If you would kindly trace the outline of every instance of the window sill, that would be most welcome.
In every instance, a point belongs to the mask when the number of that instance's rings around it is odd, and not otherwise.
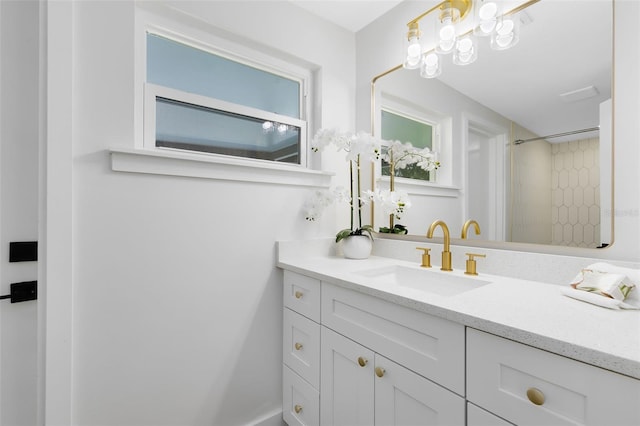
[[[441,197],[456,197],[460,196],[460,188],[452,186],[441,185],[436,183],[404,178],[400,178],[396,177],[394,183],[396,190],[404,190],[410,195],[434,196]],[[388,176],[383,176],[378,181],[378,186],[382,181],[388,189],[390,180]]]
[[[110,150],[112,171],[186,177],[222,180],[267,183],[299,186],[330,187],[332,174],[327,172],[306,169],[301,166],[282,164],[275,164],[249,161],[239,158],[214,156],[186,153],[174,151],[114,148]]]

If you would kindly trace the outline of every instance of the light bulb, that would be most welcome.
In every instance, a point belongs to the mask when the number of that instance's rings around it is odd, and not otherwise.
[[[420,75],[424,78],[435,78],[441,74],[440,59],[438,55],[434,53],[428,53],[424,58],[421,65]]]
[[[508,17],[503,17],[499,18],[495,31],[491,37],[491,47],[496,50],[503,50],[512,47],[518,43],[519,39],[519,19],[515,16],[510,16]]]
[[[288,128],[286,124],[279,124],[277,127],[277,131],[281,134],[286,132]]]
[[[498,8],[496,2],[485,2],[480,8],[478,14],[479,18],[484,21],[495,19],[497,12]]]
[[[445,8],[441,13],[437,22],[435,35],[437,39],[436,48],[436,52],[442,54],[446,54],[451,52],[455,46],[455,44],[457,33],[456,25],[460,18],[460,10],[453,8]]]
[[[476,0],[473,2],[474,6],[475,26],[472,32],[477,36],[489,36],[494,31],[499,13],[499,4],[495,1]]]
[[[505,19],[499,24],[498,24],[496,28],[496,32],[500,35],[507,35],[512,32],[514,28],[514,24],[513,20],[509,19]]]
[[[453,62],[458,65],[467,65],[473,63],[477,58],[477,51],[475,37],[467,36],[458,40],[456,44],[456,48],[454,53]]]
[[[421,48],[418,37],[412,37],[414,38],[410,39],[409,44],[407,51],[407,56],[410,57],[416,57],[420,55],[421,51]]]
[[[264,131],[268,131],[272,129],[273,127],[273,123],[269,121],[265,121],[262,125],[262,127]]]

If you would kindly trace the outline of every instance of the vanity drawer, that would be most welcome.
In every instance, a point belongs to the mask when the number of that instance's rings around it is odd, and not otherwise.
[[[284,363],[317,389],[319,386],[320,364],[320,325],[297,313],[285,307],[283,317],[283,359]]]
[[[319,406],[319,392],[294,372],[286,366],[283,366],[283,420],[290,426],[301,425],[319,426],[320,409]]]
[[[467,329],[467,399],[472,402],[518,425],[621,425],[640,425],[640,380],[635,379],[476,330]]]
[[[464,355],[465,335],[464,326],[445,320],[371,296],[323,283],[322,296],[322,324],[358,342],[364,346],[459,394],[464,396]]]
[[[289,308],[317,322],[320,322],[320,281],[285,269],[284,274],[284,306]]]

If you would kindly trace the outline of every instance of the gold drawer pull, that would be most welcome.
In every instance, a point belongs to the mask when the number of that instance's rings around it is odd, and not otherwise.
[[[298,299],[301,299],[302,298],[304,294],[300,291],[296,291],[295,293],[295,297]]]
[[[378,377],[383,377],[385,373],[385,371],[384,369],[380,367],[376,367],[375,369],[375,373],[377,376]]]
[[[361,367],[365,367],[367,365],[368,361],[368,360],[362,357],[359,357],[358,359],[358,363]]]
[[[294,344],[295,349],[299,351],[300,350],[304,347],[303,346],[301,343],[295,343],[295,346]]]
[[[302,411],[303,407],[300,405],[295,405],[294,409],[297,414],[298,414]]]
[[[534,404],[539,406],[543,405],[545,401],[545,397],[543,392],[536,388],[529,388],[526,393],[529,400]]]

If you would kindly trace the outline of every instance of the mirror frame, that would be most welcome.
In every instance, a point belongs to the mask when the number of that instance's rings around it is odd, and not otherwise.
[[[472,239],[450,238],[451,245],[483,248],[560,255],[599,258],[598,254],[611,248],[614,244],[616,239],[615,230],[615,184],[614,176],[615,132],[616,105],[615,96],[615,69],[616,65],[615,38],[616,19],[615,8],[615,0],[611,0],[612,28],[613,33],[611,55],[611,101],[612,105],[611,128],[611,173],[610,182],[611,198],[609,207],[610,215],[611,240],[607,247],[599,248],[591,248],[518,242]],[[377,111],[376,100],[376,83],[382,78],[392,73],[404,70],[403,64],[399,64],[373,77],[370,84],[370,126],[371,134],[375,136]],[[375,232],[376,237],[382,239],[422,242],[441,242],[442,238],[438,237],[428,239],[418,234],[408,234],[404,235]],[[381,226],[375,219],[375,206],[372,202],[370,212],[372,226],[377,227]],[[376,187],[376,176],[375,167],[371,169],[371,187],[373,191]],[[607,209],[601,205],[601,215]]]

